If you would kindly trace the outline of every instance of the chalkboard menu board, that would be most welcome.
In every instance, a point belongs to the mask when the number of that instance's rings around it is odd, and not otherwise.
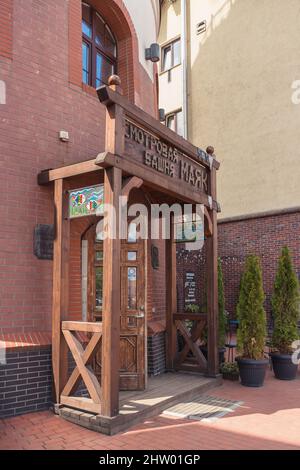
[[[185,275],[185,281],[184,285],[185,295],[185,304],[195,304],[196,302],[196,287],[195,272],[186,272]]]

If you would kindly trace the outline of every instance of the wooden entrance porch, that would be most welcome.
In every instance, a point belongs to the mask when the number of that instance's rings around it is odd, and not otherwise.
[[[98,91],[99,101],[106,106],[106,149],[97,158],[56,169],[40,172],[37,182],[42,185],[54,184],[55,228],[53,276],[52,339],[52,359],[54,382],[54,401],[56,411],[66,417],[82,416],[82,421],[96,424],[102,433],[109,422],[110,433],[154,413],[183,394],[202,386],[212,386],[218,383],[217,321],[218,317],[217,278],[217,227],[216,172],[219,166],[210,147],[205,153],[189,143],[129,102],[121,95],[116,77],[111,77],[110,86],[101,87]],[[122,307],[122,242],[119,236],[107,236],[103,242],[103,300],[101,321],[69,321],[70,221],[68,202],[69,191],[86,180],[95,185],[96,179],[104,186],[104,202],[114,207],[115,215],[107,213],[106,222],[109,231],[115,221],[117,235],[120,228],[120,196],[128,198],[132,190],[140,188],[157,202],[178,203],[200,204],[204,206],[207,263],[207,314],[178,314],[176,302],[176,246],[174,240],[174,225],[171,231],[171,237],[165,241],[166,311],[166,362],[168,371],[186,370],[206,374],[194,376],[170,372],[159,378],[149,379],[147,386],[147,368],[142,366],[146,358],[146,346],[141,337],[135,343],[141,345],[138,350],[133,348],[135,357],[142,350],[144,361],[136,361],[140,368],[135,374],[136,380],[125,379],[124,384],[135,384],[142,392],[120,392],[120,351],[120,338],[145,334],[147,322],[147,309],[137,304],[131,313]],[[208,349],[208,360],[204,357],[199,348],[199,336],[207,323]],[[101,350],[101,376],[100,380],[92,366],[94,359]],[[89,397],[80,397],[75,393],[81,379],[85,384]],[[68,375],[68,350],[72,355],[76,368]],[[178,352],[176,336],[178,329],[186,345]],[[191,331],[186,328],[186,320],[194,322]],[[93,414],[93,419],[83,414]]]
[[[192,401],[194,397],[205,393],[209,390],[221,384],[221,378],[211,378],[194,374],[182,372],[170,372],[154,377],[149,377],[146,391],[120,391],[120,406],[118,415],[110,418],[95,414],[77,410],[70,407],[62,407],[59,412],[62,417],[69,421],[92,430],[108,435],[112,435],[125,430],[144,421],[146,419],[155,416],[180,401]]]

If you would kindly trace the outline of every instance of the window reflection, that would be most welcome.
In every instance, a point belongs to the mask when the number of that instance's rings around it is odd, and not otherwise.
[[[95,295],[96,300],[96,304],[95,306],[97,310],[102,309],[103,299],[103,267],[101,266],[102,267],[97,267],[95,268],[96,284],[96,297]]]
[[[88,45],[84,42],[82,44],[82,79],[83,83],[88,84],[89,82],[89,70],[90,54],[90,50]]]
[[[137,252],[135,251],[129,251],[127,254],[127,260],[130,261],[136,261],[137,259]]]
[[[96,10],[86,3],[82,2],[82,39],[83,43],[82,48],[82,74],[84,83],[96,87],[98,87],[108,82],[109,75],[116,73],[117,59],[117,43],[109,27]]]
[[[136,310],[137,306],[137,268],[135,267],[132,267],[128,268],[128,309],[131,310]]]
[[[136,243],[137,241],[137,224],[133,223],[130,223],[128,231],[128,242],[131,243]]]

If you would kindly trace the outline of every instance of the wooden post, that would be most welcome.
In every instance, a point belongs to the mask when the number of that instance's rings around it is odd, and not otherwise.
[[[112,167],[104,170],[104,198],[105,204],[111,205],[115,210],[114,217],[111,212],[107,220],[107,225],[111,229],[115,223],[115,238],[108,237],[104,240],[103,247],[104,256],[103,263],[103,325],[102,348],[102,372],[101,379],[102,393],[101,414],[105,416],[112,417],[117,415],[119,411],[119,385],[120,363],[120,326],[121,304],[121,289],[120,266],[121,246],[119,234],[119,199],[122,193],[122,170]],[[125,123],[124,112],[120,106],[114,104],[106,108],[106,151],[116,154],[122,155],[124,151],[124,131]],[[121,92],[120,85],[120,80],[118,76],[111,76],[109,79],[109,86],[116,91]]]
[[[207,285],[208,333],[208,376],[213,377],[217,376],[219,373],[218,348],[218,246],[217,223],[217,213],[215,209],[210,209],[209,213],[212,223],[212,235],[206,239]],[[216,169],[213,165],[210,172],[210,182],[209,180],[210,193],[213,201],[217,201],[216,174]],[[214,150],[211,146],[206,151],[213,156]]]
[[[170,233],[171,235],[170,239],[166,240],[165,247],[166,253],[165,251],[166,290],[166,328],[167,332],[166,341],[166,354],[167,370],[174,370],[174,363],[176,352],[176,326],[172,315],[177,312],[177,293],[176,288],[177,284],[176,279],[177,279],[176,272],[176,245],[174,241],[174,214],[170,218],[171,229]]]
[[[120,293],[121,289],[120,282],[120,249],[119,226],[119,198],[122,188],[122,171],[113,167],[104,170],[104,196],[105,204],[111,204],[115,209],[115,221],[112,220],[113,217],[111,213],[107,220],[107,224],[111,228],[113,223],[116,223],[116,238],[107,237],[104,241],[103,247],[104,251],[103,270],[103,326],[102,349],[102,374],[101,378],[102,394],[101,414],[108,417],[117,416],[119,409],[119,380],[120,358],[120,310],[121,302]]]
[[[61,392],[67,381],[68,361],[68,348],[61,329],[61,322],[68,319],[69,283],[69,249],[70,227],[67,211],[67,198],[64,193],[64,179],[59,179],[54,182],[55,223],[54,257],[53,262],[53,292],[52,315],[52,364],[54,380],[54,392],[55,404],[59,405]]]

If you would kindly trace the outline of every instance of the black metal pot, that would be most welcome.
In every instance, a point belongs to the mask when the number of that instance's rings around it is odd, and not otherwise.
[[[273,366],[274,374],[277,379],[284,380],[294,380],[296,377],[298,365],[293,363],[290,354],[271,353],[272,364]]]
[[[224,363],[225,361],[225,356],[226,348],[220,348],[218,349],[219,359],[219,364]],[[208,350],[206,346],[201,346],[200,349],[202,353],[207,360],[208,357]]]
[[[250,387],[261,387],[264,382],[266,371],[267,366],[269,362],[268,359],[256,360],[240,358],[236,358],[239,367],[241,382],[242,385]]]

